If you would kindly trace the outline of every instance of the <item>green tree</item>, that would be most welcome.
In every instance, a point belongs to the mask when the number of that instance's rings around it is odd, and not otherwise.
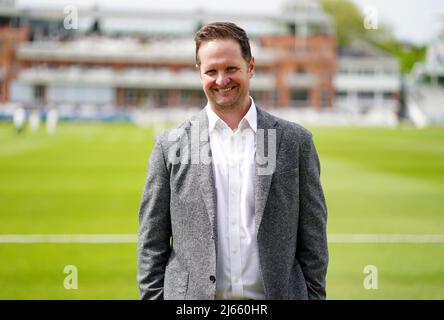
[[[418,46],[401,42],[394,37],[391,27],[378,20],[378,29],[364,29],[364,16],[357,6],[349,0],[319,0],[327,14],[330,14],[335,24],[337,41],[339,47],[347,46],[354,40],[359,39],[367,42],[376,47],[381,49],[399,59],[402,73],[409,73],[415,63],[424,59],[426,50],[424,46]]]
[[[339,46],[345,46],[349,44],[353,39],[358,38],[362,38],[362,36],[365,32],[363,25],[363,16],[359,10],[352,2],[345,0],[321,0],[321,3],[325,11],[330,14],[334,22],[336,30],[336,35]]]

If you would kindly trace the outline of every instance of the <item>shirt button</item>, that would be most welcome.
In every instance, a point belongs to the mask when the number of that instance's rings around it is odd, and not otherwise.
[[[215,283],[216,281],[216,280],[215,276],[211,275],[209,278],[212,283]]]

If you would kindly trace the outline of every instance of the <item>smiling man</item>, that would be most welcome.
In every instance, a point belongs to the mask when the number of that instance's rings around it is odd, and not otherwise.
[[[325,279],[328,261],[326,230],[327,211],[320,180],[320,165],[310,132],[298,125],[275,117],[257,107],[250,95],[250,80],[254,75],[255,63],[245,31],[231,22],[209,23],[196,33],[196,64],[208,102],[201,112],[172,130],[165,132],[158,137],[149,162],[147,179],[139,211],[138,280],[141,299],[325,299]],[[264,167],[264,158],[271,171],[261,171]]]
[[[196,36],[196,66],[199,70],[203,85],[203,89],[208,100],[210,108],[232,129],[236,129],[240,121],[250,108],[249,85],[249,81],[253,77],[255,64],[254,59],[251,55],[249,43],[247,38],[242,39],[240,35],[236,35],[239,39],[234,38],[236,34],[235,30],[231,31],[228,27],[225,27],[226,37],[223,37],[216,32],[222,32],[208,26],[207,29],[202,29]]]

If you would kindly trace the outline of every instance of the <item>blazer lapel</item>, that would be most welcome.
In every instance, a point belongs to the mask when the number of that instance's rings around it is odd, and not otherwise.
[[[271,163],[267,163],[266,157],[270,156],[268,148],[268,143],[270,135],[275,135],[276,139],[274,164],[276,164],[279,147],[282,131],[278,126],[277,121],[259,108],[257,108],[257,122],[256,145],[256,173],[254,179],[255,209],[255,222],[256,232],[258,235],[269,192],[272,179],[272,172],[268,172],[267,174],[263,174],[265,169]],[[260,139],[261,131],[262,129],[264,139]],[[273,173],[275,168],[272,168]]]
[[[282,130],[278,127],[278,123],[270,116],[257,107],[257,135],[262,129],[265,133],[263,142],[264,148],[263,152],[256,152],[256,173],[254,179],[255,209],[255,223],[256,233],[258,234],[269,192],[272,178],[272,174],[260,174],[260,168],[264,169],[269,165],[266,161],[265,157],[269,156],[268,151],[268,142],[269,134],[276,134],[276,158],[278,153]],[[208,119],[204,108],[192,121],[191,126],[199,124],[199,149],[194,151],[191,147],[192,153],[199,152],[198,175],[199,187],[209,218],[212,228],[213,237],[217,241],[216,217],[217,211],[217,197],[213,172],[212,161],[202,161],[201,157],[204,152],[202,150],[208,151],[211,160],[211,150],[209,142],[208,123]],[[261,139],[256,139],[256,143],[260,140]],[[273,131],[268,130],[273,128]]]
[[[198,125],[198,128],[193,128],[199,131],[199,146],[198,150],[192,150],[192,154],[198,152],[199,154],[194,156],[199,160],[197,165],[199,180],[198,178],[199,184],[198,189],[200,189],[202,196],[212,228],[213,237],[216,241],[217,234],[216,225],[216,205],[217,205],[216,201],[217,197],[213,172],[211,156],[211,150],[209,142],[208,121],[206,111],[204,108],[192,122],[192,127]]]

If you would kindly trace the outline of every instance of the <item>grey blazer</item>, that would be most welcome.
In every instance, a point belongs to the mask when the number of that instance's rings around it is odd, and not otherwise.
[[[139,210],[138,281],[141,299],[214,299],[216,287],[216,193],[211,162],[195,160],[208,151],[207,157],[211,155],[208,137],[208,121],[205,108],[200,113],[180,125],[173,134],[171,130],[159,135],[149,161],[147,179]],[[276,164],[274,174],[258,174],[258,170],[264,167],[263,162],[257,161],[254,185],[255,191],[255,220],[260,264],[266,299],[326,299],[325,280],[328,262],[326,229],[327,209],[320,181],[320,165],[311,134],[301,126],[278,118],[257,107],[257,128],[276,132]],[[199,127],[199,143],[191,143],[196,136],[195,126]],[[269,134],[265,133],[265,156],[268,151]]]

